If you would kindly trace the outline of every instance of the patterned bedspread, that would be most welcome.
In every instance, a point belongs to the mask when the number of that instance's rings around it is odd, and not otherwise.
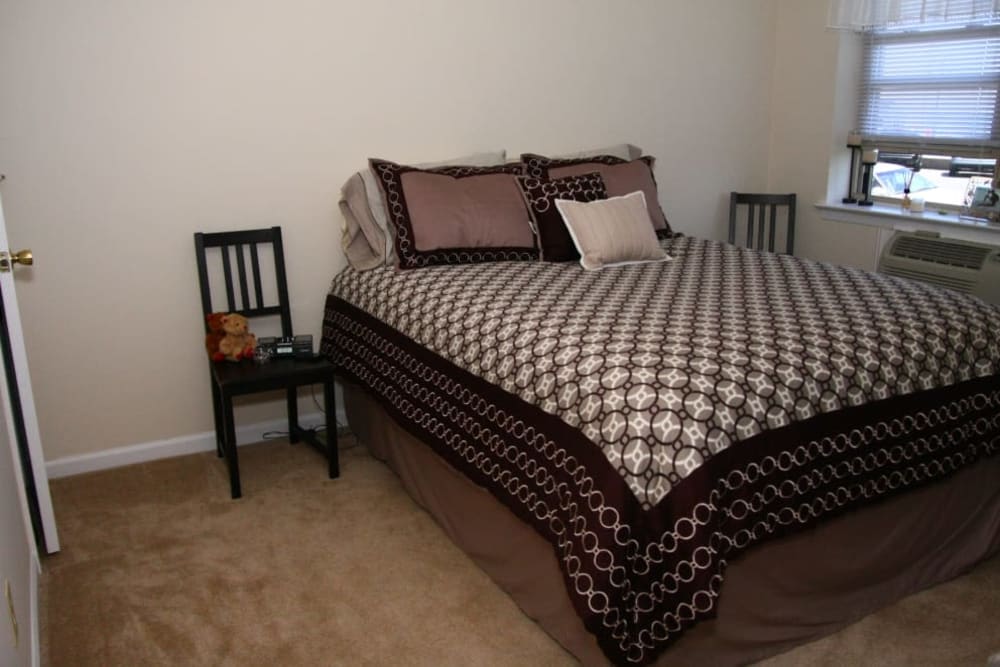
[[[400,271],[391,268],[338,274],[328,298],[322,347],[344,373],[368,389],[404,425],[536,528],[555,548],[575,608],[612,662],[646,664],[693,623],[714,613],[727,561],[751,544],[944,475],[1000,450],[1000,309],[963,295],[867,272],[680,236],[662,242],[675,261],[584,272],[576,263],[506,262]]]

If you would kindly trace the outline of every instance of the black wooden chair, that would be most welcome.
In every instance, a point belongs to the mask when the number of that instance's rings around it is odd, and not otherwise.
[[[758,194],[731,192],[729,220],[729,243],[736,243],[738,220],[745,217],[746,241],[745,246],[754,249],[775,252],[779,215],[779,209],[787,209],[784,216],[785,224],[785,254],[793,254],[796,200],[796,194]],[[745,209],[745,216],[739,216],[740,209]]]
[[[218,455],[225,457],[229,472],[232,498],[240,498],[241,491],[233,411],[233,397],[280,389],[286,389],[289,439],[292,443],[302,440],[324,451],[328,458],[330,479],[339,476],[335,407],[334,370],[330,360],[274,359],[258,366],[253,360],[210,362],[211,379]],[[281,336],[292,336],[292,328],[280,226],[263,229],[216,233],[194,233],[205,327],[208,333],[207,315],[213,312],[212,287],[209,270],[209,257],[220,262],[225,288],[226,312],[239,313],[251,320],[263,317],[280,317]],[[298,423],[297,386],[323,384],[326,419],[326,444],[319,439],[314,431],[301,428]],[[260,248],[272,247],[276,297],[263,289]],[[235,258],[236,276],[232,273]],[[218,253],[208,251],[218,248]]]

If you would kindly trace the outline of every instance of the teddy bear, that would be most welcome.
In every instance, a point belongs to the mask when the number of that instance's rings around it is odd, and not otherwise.
[[[205,343],[206,350],[212,361],[221,361],[225,359],[225,355],[219,350],[219,345],[225,334],[222,323],[225,313],[215,312],[207,315],[206,318],[208,333],[206,334]]]
[[[257,338],[249,330],[247,317],[236,313],[230,313],[223,316],[222,321],[222,327],[225,334],[219,344],[219,350],[227,360],[238,361],[244,358],[253,358]]]
[[[207,318],[209,332],[206,337],[206,348],[213,361],[239,361],[245,358],[252,358],[256,344],[256,338],[248,329],[248,322],[247,318],[237,313],[211,313]]]

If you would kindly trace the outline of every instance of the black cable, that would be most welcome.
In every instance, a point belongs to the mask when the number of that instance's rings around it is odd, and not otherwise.
[[[287,431],[267,431],[262,434],[262,440],[274,440],[288,438],[289,434]],[[356,438],[353,438],[353,444],[345,446],[338,441],[338,451],[346,451],[357,447],[359,443]],[[322,433],[326,431],[325,425],[321,425],[316,427],[303,427],[302,430],[311,432],[315,434]]]
[[[262,434],[263,440],[270,440],[283,438],[287,438],[290,434],[286,431],[267,431]],[[318,411],[325,416],[326,412],[317,399],[315,392],[315,385],[309,385],[311,398]],[[326,431],[326,424],[322,424],[312,427],[303,427],[303,430],[310,431],[313,433],[322,433]],[[343,432],[349,432],[349,427],[337,421],[335,414],[334,421],[339,435]],[[354,439],[355,444],[346,447],[338,445],[338,451],[345,451],[353,448],[357,446],[357,440]]]

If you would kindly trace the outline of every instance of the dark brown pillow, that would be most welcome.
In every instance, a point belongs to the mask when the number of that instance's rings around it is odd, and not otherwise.
[[[538,259],[538,253],[526,206],[515,178],[523,173],[523,164],[514,164],[488,167],[452,166],[423,169],[371,158],[370,166],[384,194],[389,224],[393,225],[395,248],[401,270],[432,265]]]
[[[647,203],[647,207],[655,230],[670,232],[670,227],[659,204],[657,187],[653,174],[654,157],[646,156],[630,161],[608,155],[567,159],[554,159],[535,154],[527,153],[521,155],[521,161],[526,165],[526,175],[550,180],[598,171],[604,181],[608,197],[622,196],[637,191],[643,191]]]
[[[593,172],[586,174],[551,180],[542,179],[530,176],[519,176],[517,180],[532,218],[533,225],[538,237],[542,260],[555,262],[580,260],[580,256],[559,211],[555,205],[556,198],[582,202],[589,202],[608,198],[604,182],[599,173]]]

